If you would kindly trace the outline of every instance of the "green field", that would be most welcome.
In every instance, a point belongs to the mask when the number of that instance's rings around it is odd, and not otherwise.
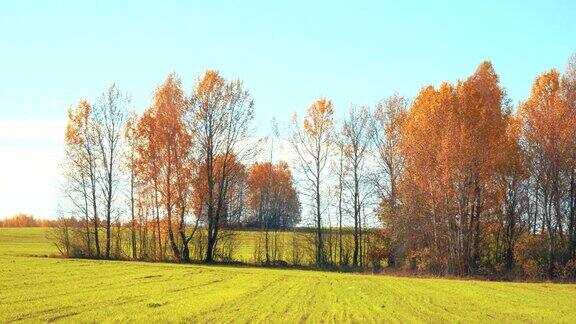
[[[403,278],[385,276],[329,273],[325,272],[238,267],[186,265],[113,261],[72,260],[43,257],[56,251],[47,240],[43,229],[0,229],[0,322],[26,321],[39,322],[59,320],[70,322],[132,321],[209,322],[340,322],[344,321],[367,322],[576,322],[576,285],[539,283],[504,283],[456,280]]]

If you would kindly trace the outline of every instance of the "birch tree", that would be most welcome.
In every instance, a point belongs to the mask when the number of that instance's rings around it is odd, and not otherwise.
[[[254,103],[249,92],[245,90],[240,80],[227,82],[217,71],[208,70],[198,81],[190,98],[188,109],[188,125],[190,132],[195,134],[198,154],[197,160],[199,164],[204,166],[199,170],[205,174],[198,176],[204,183],[199,186],[206,189],[206,194],[202,196],[202,209],[205,210],[207,225],[207,245],[205,261],[210,262],[214,261],[214,253],[218,240],[221,224],[225,218],[226,206],[226,199],[229,187],[228,181],[235,173],[239,172],[235,166],[237,161],[247,158],[254,153],[250,124],[254,115]]]
[[[299,125],[296,115],[294,115],[292,123],[292,135],[290,139],[290,143],[298,158],[299,165],[306,179],[307,184],[306,189],[309,197],[313,199],[314,203],[314,207],[313,212],[316,230],[316,265],[321,266],[325,264],[323,237],[322,236],[322,204],[323,172],[329,157],[333,139],[333,119],[334,109],[331,101],[324,98],[320,98],[309,107],[303,121],[302,125]]]

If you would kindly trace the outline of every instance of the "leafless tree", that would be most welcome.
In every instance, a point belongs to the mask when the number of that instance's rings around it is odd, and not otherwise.
[[[120,163],[122,148],[121,149],[122,137],[127,111],[127,106],[130,101],[128,97],[121,93],[114,83],[109,88],[100,98],[95,106],[94,115],[96,136],[98,145],[99,177],[100,188],[103,196],[104,210],[106,221],[106,244],[105,257],[110,258],[111,240],[111,219],[113,211],[113,205],[118,184]]]
[[[353,203],[354,235],[354,247],[352,264],[357,267],[360,261],[361,241],[361,232],[362,222],[361,218],[362,206],[362,196],[365,192],[363,187],[367,185],[367,175],[365,169],[366,155],[370,142],[370,114],[367,107],[352,107],[349,112],[348,116],[344,121],[342,130],[344,145],[344,154],[347,166],[350,170],[350,174],[351,178],[348,183],[348,187],[351,192]]]

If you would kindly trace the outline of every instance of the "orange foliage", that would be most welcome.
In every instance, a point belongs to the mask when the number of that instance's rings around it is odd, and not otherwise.
[[[248,195],[247,202],[250,209],[254,211],[254,218],[253,222],[258,222],[262,226],[277,228],[285,228],[295,225],[300,219],[300,205],[297,192],[294,186],[291,172],[286,162],[279,162],[274,165],[269,162],[263,163],[256,163],[251,166],[248,176]]]
[[[75,110],[68,110],[68,123],[66,127],[65,138],[67,145],[77,145],[85,143],[86,139],[86,134],[89,134],[88,130],[91,111],[92,109],[90,104],[86,99],[82,99]]]
[[[315,137],[320,136],[332,127],[333,125],[332,115],[334,114],[333,106],[331,101],[324,98],[320,98],[315,102],[308,108],[308,113],[304,121],[304,129],[310,137]]]
[[[449,250],[452,258],[445,266],[458,273],[473,272],[478,265],[479,258],[480,220],[485,211],[491,207],[491,182],[496,172],[506,160],[503,152],[507,128],[507,117],[502,108],[504,93],[498,83],[498,78],[489,62],[483,62],[472,76],[454,86],[444,83],[437,90],[430,86],[423,89],[415,100],[403,125],[402,133],[403,139],[402,148],[405,159],[405,170],[401,189],[404,201],[411,207],[411,218],[404,226],[419,224],[412,235],[426,239],[415,241],[437,260],[444,260],[439,256]]]
[[[534,82],[531,94],[528,100],[522,103],[520,107],[520,115],[524,123],[524,134],[528,143],[560,168],[564,167],[569,163],[572,156],[576,138],[576,112],[563,95],[561,86],[559,73],[555,70],[551,70],[538,76]]]
[[[193,170],[194,164],[190,156],[192,141],[192,135],[187,132],[183,119],[185,107],[185,98],[182,91],[180,81],[175,75],[171,74],[162,86],[157,89],[154,96],[154,103],[143,115],[137,125],[139,140],[136,149],[138,154],[137,165],[137,173],[142,181],[155,188],[161,195],[161,202],[165,205],[167,210],[176,206],[180,209],[185,208],[188,192]]]
[[[225,156],[219,155],[215,157],[212,165],[213,169],[213,178],[218,180],[214,187],[214,192],[212,196],[214,200],[214,205],[218,205],[218,197],[217,193],[220,192],[220,187],[226,187],[226,190],[222,190],[227,194],[223,198],[222,206],[227,210],[224,216],[230,216],[226,214],[229,210],[229,204],[242,188],[246,175],[246,167],[233,155]],[[199,167],[196,175],[193,181],[193,190],[192,201],[193,211],[197,217],[205,219],[207,210],[206,207],[209,198],[208,185],[208,181],[206,164],[202,163]]]

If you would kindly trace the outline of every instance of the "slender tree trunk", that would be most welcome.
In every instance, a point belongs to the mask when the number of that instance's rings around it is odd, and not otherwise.
[[[96,181],[95,176],[93,172],[94,171],[92,168],[91,172],[91,176],[92,206],[93,211],[94,231],[95,243],[96,253],[96,257],[100,259],[100,255],[99,232],[99,220],[97,211],[96,190]]]
[[[92,255],[92,251],[90,235],[90,225],[91,227],[89,216],[89,211],[88,194],[86,188],[85,174],[83,172],[82,174],[82,187],[84,202],[84,218],[86,234],[87,251],[90,256]]]
[[[508,224],[506,232],[507,232],[507,236],[505,242],[505,267],[507,272],[511,272],[514,268],[514,254],[513,237],[512,239],[513,232],[512,234],[513,229],[511,228],[515,225]]]
[[[206,253],[205,262],[213,262],[214,248],[215,241],[213,235],[215,224],[214,224],[216,216],[214,213],[214,184],[213,155],[212,138],[209,134],[208,138],[207,155],[205,160],[206,162],[206,175],[208,194],[208,205],[207,216],[208,220],[207,243],[207,248]]]
[[[111,215],[113,182],[112,175],[112,166],[113,168],[112,159],[112,155],[113,153],[111,148],[110,155],[110,161],[108,167],[106,183],[107,187],[106,194],[106,222],[107,220],[106,227],[106,258],[110,258],[111,240]]]
[[[342,223],[343,219],[342,204],[342,188],[340,185],[339,194],[339,264],[342,265],[343,263],[343,232]]]
[[[207,249],[205,262],[206,262],[210,263],[214,261],[213,257],[214,253],[213,248],[214,250],[215,240],[213,234],[210,234],[211,231],[213,231],[213,228],[209,228],[209,231]]]
[[[320,179],[319,174],[320,170],[319,163],[317,165],[317,171],[316,192],[316,221],[317,243],[316,251],[317,253],[316,258],[316,262],[318,266],[322,266],[324,264],[323,255],[323,243],[322,236],[321,213],[320,189]]]
[[[154,203],[156,218],[157,235],[158,239],[159,256],[160,260],[164,259],[163,255],[163,251],[161,233],[161,226],[160,221],[159,206],[157,194],[158,194],[156,187],[154,190]]]
[[[554,236],[553,232],[554,230],[551,223],[551,217],[552,219],[551,212],[550,203],[548,200],[548,196],[549,195],[545,194],[545,199],[544,203],[545,209],[545,221],[547,229],[548,241],[548,277],[552,279],[555,275],[555,268],[554,261],[555,263],[554,244]]]
[[[185,237],[182,238],[183,242],[181,258],[181,261],[186,263],[190,262],[189,243],[189,239]]]
[[[135,216],[135,207],[134,186],[134,174],[132,170],[130,180],[131,189],[130,191],[131,209],[131,232],[132,254],[132,259],[136,259],[137,256],[136,241]]]
[[[573,168],[570,173],[570,186],[569,209],[569,223],[568,225],[569,239],[568,258],[575,258],[576,242],[576,197],[576,186],[575,171]]]
[[[185,232],[186,228],[184,224],[184,210],[182,210],[181,213],[181,223],[180,234],[183,246],[182,247],[182,256],[181,258],[182,262],[190,262],[189,242],[192,240],[198,228],[200,217],[196,217],[196,222],[191,234],[187,237]]]
[[[360,222],[361,222],[360,218],[359,193],[358,168],[355,161],[354,164],[354,192],[353,196],[354,196],[353,200],[354,208],[354,221],[355,225],[354,230],[354,242],[353,265],[357,267],[359,263],[359,259],[361,251],[361,226]]]
[[[167,218],[168,234],[169,241],[170,247],[176,260],[180,260],[181,256],[180,251],[175,241],[174,231],[172,227],[172,208],[169,206],[167,206],[168,212]]]
[[[482,207],[481,204],[481,189],[476,182],[475,191],[475,201],[474,216],[473,214],[474,220],[474,230],[473,249],[471,267],[471,272],[475,273],[478,271],[480,263],[480,219]]]
[[[356,265],[362,267],[363,265],[363,245],[362,245],[364,237],[362,222],[360,215],[360,211],[359,210],[358,223],[358,254],[357,261]]]

